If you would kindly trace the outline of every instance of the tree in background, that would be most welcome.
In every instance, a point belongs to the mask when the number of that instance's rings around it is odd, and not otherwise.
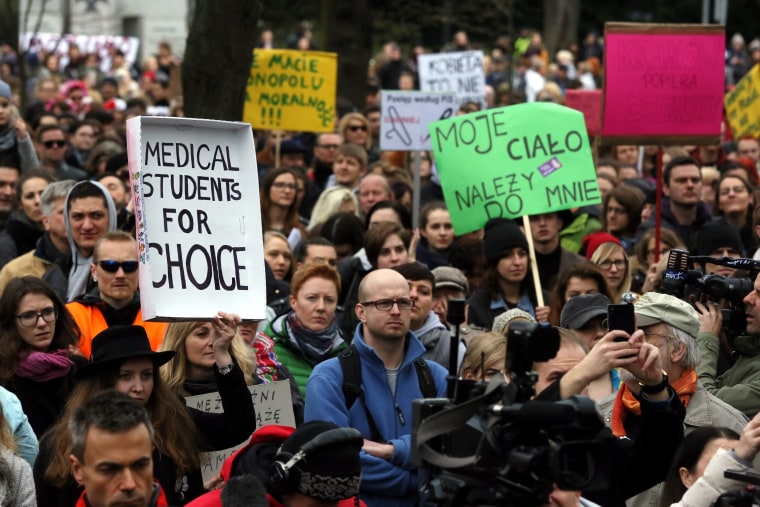
[[[252,53],[259,36],[257,25],[261,7],[260,0],[216,0],[195,2],[182,65],[182,84],[185,114],[190,117],[237,121],[241,121],[245,95],[245,91],[252,61]]]

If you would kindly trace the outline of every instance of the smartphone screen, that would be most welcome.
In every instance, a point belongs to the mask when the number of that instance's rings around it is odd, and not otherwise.
[[[635,329],[635,317],[633,304],[627,303],[621,304],[612,304],[608,305],[608,316],[607,320],[608,324],[608,331],[618,330],[622,330],[628,333],[629,335],[634,333]],[[626,340],[623,338],[616,338],[616,340]]]

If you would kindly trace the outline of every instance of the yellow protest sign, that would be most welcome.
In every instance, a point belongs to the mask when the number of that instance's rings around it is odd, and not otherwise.
[[[739,82],[734,90],[727,94],[724,99],[726,114],[735,140],[745,136],[760,137],[760,64],[756,64]]]
[[[337,72],[337,53],[331,53],[311,51],[255,49],[248,79],[244,109],[244,120],[256,128],[292,130],[314,132],[334,132],[334,122]]]

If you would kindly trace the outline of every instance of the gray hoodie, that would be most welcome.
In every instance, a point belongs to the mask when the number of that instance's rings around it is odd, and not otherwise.
[[[449,329],[445,325],[441,323],[439,317],[431,310],[421,327],[413,332],[425,346],[426,350],[422,357],[436,362],[448,369],[449,365],[450,349],[450,340],[451,334]],[[458,348],[457,367],[461,364],[465,351],[465,345],[461,338]]]
[[[109,216],[108,231],[112,231],[116,230],[117,224],[117,214],[114,203],[110,194],[106,188],[98,182],[92,181],[83,181],[76,184],[70,189],[66,199],[64,210],[64,219],[69,243],[71,250],[72,264],[68,276],[67,303],[86,292],[90,273],[90,266],[92,259],[91,255],[86,257],[80,252],[72,236],[69,218],[69,195],[79,186],[85,184],[91,184],[97,187],[102,191],[107,207]]]

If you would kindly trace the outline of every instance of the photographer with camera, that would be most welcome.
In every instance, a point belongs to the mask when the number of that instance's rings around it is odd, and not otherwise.
[[[612,424],[612,434],[608,431],[600,434],[600,438],[607,438],[615,457],[614,462],[617,470],[636,470],[635,474],[613,474],[611,487],[601,492],[584,492],[584,496],[603,505],[623,505],[627,499],[661,482],[665,476],[668,464],[683,436],[685,411],[683,400],[685,393],[696,387],[696,375],[692,372],[692,383],[681,379],[688,368],[679,362],[686,354],[686,346],[673,338],[670,343],[660,343],[662,337],[651,334],[676,335],[671,329],[657,329],[663,325],[662,312],[668,311],[669,321],[696,334],[699,324],[695,311],[684,302],[664,295],[649,293],[639,301],[644,304],[635,308],[641,329],[630,335],[620,330],[613,330],[605,334],[584,358],[578,359],[578,343],[563,336],[557,356],[544,363],[534,363],[533,369],[539,373],[536,399],[547,401],[565,399],[584,392],[589,383],[615,368],[619,368],[623,382],[617,395],[612,395],[601,402],[599,408],[608,425]],[[711,402],[706,413],[701,412],[701,418],[713,421],[709,416],[721,411]],[[733,416],[733,427],[744,425],[740,413]],[[707,393],[701,392],[694,400],[703,400]],[[698,409],[701,403],[692,404],[687,401],[692,410]],[[643,364],[642,356],[648,357],[650,361]],[[718,419],[715,424],[725,424],[724,419]],[[549,383],[551,376],[560,379]]]
[[[703,474],[684,494],[680,502],[672,504],[672,507],[708,507],[713,505],[722,493],[734,490],[740,491],[745,490],[746,483],[739,480],[725,477],[726,470],[744,472],[752,470],[752,463],[760,451],[760,415],[756,415],[744,428],[739,441],[732,450],[718,449],[707,465]],[[732,503],[728,505],[749,505],[749,503]]]
[[[698,301],[695,305],[700,314],[701,327],[697,339],[701,360],[696,369],[700,383],[710,393],[742,412],[748,417],[754,417],[760,410],[760,274],[755,279],[753,290],[743,298],[746,317],[746,335],[736,337],[732,343],[737,358],[732,366],[719,376],[717,372],[720,343],[718,336],[723,323],[721,311],[718,305],[712,302],[704,304]]]

